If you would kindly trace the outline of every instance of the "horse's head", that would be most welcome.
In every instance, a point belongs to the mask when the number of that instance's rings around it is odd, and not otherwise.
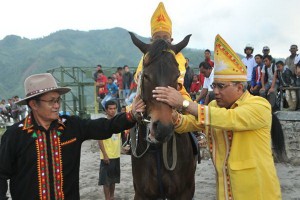
[[[154,142],[162,143],[168,141],[174,133],[174,128],[172,120],[172,108],[168,105],[164,103],[156,101],[153,97],[152,92],[156,87],[161,86],[169,86],[177,88],[177,80],[180,75],[180,72],[178,68],[178,64],[174,56],[183,49],[188,43],[191,35],[186,36],[183,41],[175,45],[173,45],[163,39],[159,39],[150,44],[146,44],[139,40],[134,34],[130,32],[131,38],[134,44],[144,53],[143,64],[143,69],[140,75],[140,94],[146,105],[146,114],[150,119],[149,132],[151,140]]]

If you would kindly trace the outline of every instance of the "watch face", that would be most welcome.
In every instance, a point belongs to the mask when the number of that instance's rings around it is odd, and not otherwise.
[[[186,108],[189,106],[189,101],[185,100],[183,102],[183,107]]]

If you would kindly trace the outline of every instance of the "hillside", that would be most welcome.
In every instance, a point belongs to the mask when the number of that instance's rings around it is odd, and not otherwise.
[[[108,67],[117,67],[125,64],[135,68],[139,61],[141,54],[137,48],[132,43],[127,30],[120,28],[114,28],[112,29],[84,31],[68,30],[64,30],[53,33],[45,37],[32,40],[13,35],[7,36],[2,40],[0,40],[0,67],[3,71],[0,74],[0,98],[8,98],[14,95],[23,95],[23,84],[24,80],[28,75],[45,72],[50,69],[62,66],[69,67],[75,66],[82,67],[94,67],[98,64]],[[192,67],[197,66],[203,59],[203,50],[189,49],[185,49],[183,52],[185,56],[190,58]],[[149,42],[149,38],[139,37],[145,42]]]

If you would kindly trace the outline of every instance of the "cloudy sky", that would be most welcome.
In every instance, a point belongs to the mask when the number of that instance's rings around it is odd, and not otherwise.
[[[254,53],[261,53],[262,48],[266,45],[270,47],[271,53],[274,57],[286,57],[290,55],[289,48],[291,44],[295,44],[300,45],[300,25],[299,20],[300,0],[189,0],[164,0],[165,7],[173,23],[173,37],[175,43],[179,41],[187,34],[193,34],[188,47],[200,49],[213,49],[215,34],[220,34],[231,46],[237,52],[242,53],[246,44],[252,44],[254,48]],[[160,0],[5,0],[0,2],[0,41],[6,36],[11,34],[32,39],[43,37],[59,30],[70,29],[84,31],[106,29],[117,27],[121,27],[134,32],[145,37],[150,37],[150,19]]]

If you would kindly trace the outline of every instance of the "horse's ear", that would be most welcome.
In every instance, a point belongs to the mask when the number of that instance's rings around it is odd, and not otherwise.
[[[186,47],[189,42],[189,40],[192,34],[190,34],[186,36],[182,41],[175,45],[172,45],[171,49],[176,53],[174,54],[176,54],[182,50],[182,49]]]
[[[147,53],[150,45],[145,43],[140,40],[131,32],[129,32],[129,33],[131,37],[132,41],[135,45],[137,47],[145,54]]]

